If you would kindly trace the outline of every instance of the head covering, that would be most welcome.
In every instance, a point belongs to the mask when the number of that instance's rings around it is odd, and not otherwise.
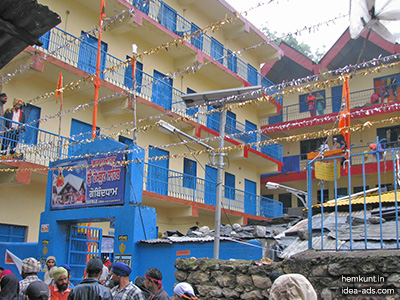
[[[99,257],[95,257],[91,259],[90,259],[87,265],[87,271],[90,272],[98,272],[102,271],[103,267],[103,265],[102,261]]]
[[[270,298],[268,299],[274,300],[285,299],[308,300],[317,300],[317,295],[312,285],[303,275],[299,274],[284,274],[275,280],[270,290]]]
[[[30,283],[26,290],[25,294],[27,295],[30,300],[46,300],[49,298],[50,292],[48,285],[41,281],[36,281],[31,283]]]
[[[52,271],[54,268],[53,274],[53,278],[55,282],[61,277],[59,276],[66,275],[64,276],[68,277],[68,272],[65,268],[61,267],[54,267],[53,269],[52,267]]]
[[[0,97],[7,97],[6,93],[0,93]]]
[[[182,297],[183,294],[188,294],[191,296],[195,296],[195,294],[193,288],[190,284],[185,282],[181,282],[176,285],[173,291],[174,293],[180,297]]]
[[[22,272],[27,273],[38,273],[40,270],[41,266],[39,262],[34,258],[32,257],[28,257],[30,258],[25,258],[22,262]]]
[[[112,266],[112,272],[118,276],[129,276],[129,275],[131,272],[132,271],[130,267],[124,263],[120,262],[115,262]]]
[[[337,140],[337,138],[333,138],[333,140]]]
[[[19,290],[19,281],[16,275],[12,273],[5,275],[1,280],[0,285],[1,289],[0,294],[0,299],[9,300],[13,300],[18,298]]]
[[[15,98],[13,101],[13,106],[15,106],[19,103],[21,103],[21,105],[25,105],[24,104],[23,100],[19,98]]]
[[[55,264],[56,262],[56,258],[53,256],[48,256],[46,259],[46,265],[49,260],[54,260]]]
[[[68,275],[71,273],[71,268],[68,266],[70,265],[64,264],[63,264],[58,267],[63,267],[66,271],[67,269]]]
[[[7,275],[12,274],[12,271],[7,269],[3,270],[3,271],[0,275],[0,282],[2,278]]]

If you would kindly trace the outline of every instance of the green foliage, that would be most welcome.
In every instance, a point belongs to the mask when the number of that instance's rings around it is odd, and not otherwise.
[[[321,51],[320,49],[316,49],[315,53],[311,49],[309,45],[302,42],[301,43],[292,35],[288,35],[284,37],[278,37],[278,35],[276,31],[272,32],[267,28],[269,27],[264,26],[261,30],[265,35],[271,39],[274,43],[278,45],[282,42],[284,42],[290,46],[306,56],[315,62],[319,62],[319,61],[324,55],[325,46]]]

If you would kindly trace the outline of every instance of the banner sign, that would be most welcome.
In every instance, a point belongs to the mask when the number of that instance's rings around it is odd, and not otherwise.
[[[125,169],[118,163],[114,165],[114,162],[122,161],[124,157],[122,153],[105,156],[99,156],[87,159],[82,159],[73,161],[57,163],[53,165],[54,168],[61,167],[63,169],[52,171],[52,190],[51,209],[62,209],[82,207],[112,205],[124,204]]]
[[[336,163],[336,177],[335,174],[335,166],[334,162],[321,162],[319,161],[315,162],[315,178],[318,179],[328,181],[335,181],[335,178],[338,179],[340,178],[340,174],[341,162],[337,160]]]

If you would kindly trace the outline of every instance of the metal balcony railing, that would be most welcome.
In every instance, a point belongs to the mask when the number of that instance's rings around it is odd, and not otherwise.
[[[377,89],[379,98],[376,104],[394,101],[400,101],[400,95],[397,95],[397,92],[393,94],[379,92],[382,90],[392,89],[394,84],[391,85],[351,92],[350,95],[350,109],[365,107],[371,106],[371,97]],[[293,121],[310,117],[310,114],[304,102],[290,105],[283,106],[281,115],[262,119],[261,122],[261,126],[265,126],[272,125],[277,123]],[[334,113],[339,113],[341,105],[341,96],[337,97],[325,97],[326,107],[324,110],[323,115]]]
[[[187,108],[181,97],[184,93],[168,84],[166,81],[158,79],[140,70],[137,70],[136,79],[136,94],[165,108],[190,119],[205,126],[209,126],[213,121],[206,113],[207,108],[202,107],[197,110],[204,113],[197,114],[191,113],[191,110]],[[40,49],[54,56],[58,59],[93,74],[96,68],[96,60],[97,46],[76,38],[72,35],[56,27],[41,38],[44,45]],[[127,67],[123,65],[123,61],[111,55],[102,50],[101,67],[101,71],[114,66],[113,70],[103,73],[101,78],[115,85],[127,90],[132,88],[132,76],[130,70],[130,66]],[[259,133],[255,133],[250,135],[246,134],[246,130],[245,125],[235,121],[234,129],[226,128],[238,134],[238,139],[246,143],[247,139],[253,142],[261,142],[269,138]],[[253,148],[279,161],[282,161],[282,145],[277,144],[275,145],[265,146],[255,145]],[[70,46],[62,48],[56,52],[54,51],[68,42]],[[219,129],[219,124],[215,126]]]
[[[273,85],[273,83],[261,74],[252,66],[239,58],[230,50],[224,47],[223,44],[208,35],[203,33],[199,33],[188,41],[194,46],[216,60],[230,70],[253,85],[262,85],[266,87]],[[135,0],[127,0],[127,2],[138,7],[143,12],[156,21],[174,33],[180,36],[193,33],[200,29],[198,26],[191,22],[190,22],[180,15],[172,8],[160,0],[147,1]]]
[[[15,153],[20,159],[24,159],[26,161],[42,165],[48,166],[50,161],[53,161],[57,159],[63,159],[68,157],[68,147],[65,146],[71,141],[71,139],[40,129],[33,125],[24,125],[24,124],[0,117],[1,139],[1,154],[3,155]],[[9,130],[12,126],[12,124],[19,125],[19,129]]]
[[[183,173],[168,169],[149,163],[144,163],[144,190],[151,191],[159,194],[215,206],[216,204],[216,183]],[[271,199],[229,187],[223,185],[223,190],[222,207],[231,210],[269,218],[282,216],[282,203]]]

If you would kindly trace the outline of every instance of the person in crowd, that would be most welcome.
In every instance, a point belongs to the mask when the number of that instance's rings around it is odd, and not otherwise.
[[[317,94],[315,98],[316,100],[316,109],[318,113],[318,115],[322,115],[324,114],[324,110],[326,107],[326,101],[324,97],[319,93],[321,92],[317,92]]]
[[[46,300],[50,298],[50,291],[48,285],[47,285],[42,281],[38,281],[30,283],[26,290],[26,293],[27,299],[32,300]]]
[[[59,266],[62,267],[67,270],[68,274],[68,286],[71,290],[74,286],[73,284],[70,280],[71,276],[71,267],[70,269],[69,265],[65,264],[63,264]]]
[[[129,279],[129,275],[131,272],[131,268],[124,263],[120,262],[115,262],[111,267],[112,280],[114,284],[114,288],[111,291],[114,300],[144,300],[144,298],[140,289],[140,288],[133,284]]]
[[[112,300],[112,296],[110,290],[102,285],[99,280],[102,272],[103,266],[103,261],[99,257],[95,257],[90,259],[87,265],[86,270],[87,274],[87,278],[83,280],[80,284],[76,285],[70,292],[67,299],[70,300]]]
[[[47,283],[49,281],[50,277],[50,270],[54,267],[56,266],[56,258],[54,256],[50,256],[46,258],[46,263],[47,271],[44,276],[44,281]]]
[[[102,273],[100,278],[100,282],[104,285],[106,282],[106,281],[109,277],[109,268],[104,264],[103,263]]]
[[[308,96],[307,97],[307,103],[306,101],[308,108],[311,117],[315,117],[316,115],[316,106],[315,101],[316,99],[314,95],[310,92]]]
[[[69,279],[68,278],[68,272],[65,268],[61,267],[54,267],[52,268],[53,272],[54,285],[50,286],[51,298],[53,300],[66,300],[71,290],[68,286]]]
[[[341,146],[336,137],[334,138],[333,139],[333,149],[336,150],[341,149]]]
[[[317,295],[313,287],[309,281],[303,275],[299,274],[283,274],[275,272],[271,272],[269,276],[273,284],[272,285],[270,291],[270,300],[278,300],[283,299],[292,300],[317,300]]]
[[[19,284],[20,295],[25,295],[25,292],[30,283],[37,281],[42,281],[38,278],[37,273],[40,271],[41,267],[40,263],[34,258],[32,257],[28,257],[30,258],[25,258],[22,262],[21,269],[22,267],[21,277],[22,275],[23,280],[20,281]]]
[[[168,300],[170,299],[168,295],[163,288],[161,282],[163,277],[161,272],[159,269],[155,268],[149,268],[145,273],[145,278],[144,283],[146,288],[151,291],[152,295],[151,300]]]
[[[2,154],[7,154],[7,149],[10,145],[10,154],[14,154],[19,138],[20,133],[24,132],[25,128],[18,123],[25,124],[25,115],[21,108],[25,103],[19,98],[15,98],[13,102],[13,106],[11,109],[7,109],[4,114],[5,122],[5,130],[8,130],[4,134],[2,146]]]
[[[8,98],[6,94],[7,93],[0,93],[0,116],[1,118],[4,114],[4,106],[7,102]],[[1,127],[0,130],[2,130]]]
[[[378,93],[375,91],[371,96],[370,101],[371,105],[374,105],[379,103],[379,98],[380,98]]]
[[[179,300],[183,299],[196,300],[198,299],[195,294],[193,287],[188,283],[184,282],[181,282],[176,285],[173,290],[174,294],[173,300]]]
[[[2,267],[1,269],[3,270],[0,270],[1,271],[0,274],[0,282],[2,278],[7,275],[12,274],[12,271],[7,269],[5,271]]]
[[[1,287],[0,294],[0,300],[11,300],[18,299],[19,291],[19,281],[16,275],[14,274],[10,271],[11,273],[4,275],[0,280],[0,289]],[[6,270],[4,271],[8,271],[10,270]]]
[[[146,300],[150,299],[152,295],[150,291],[146,288],[144,284],[144,279],[146,279],[142,276],[137,276],[135,279],[134,284],[140,288],[142,292],[143,298]]]
[[[328,145],[326,140],[325,139],[321,145],[320,150],[322,152],[329,151],[330,149],[329,150],[329,145]]]

